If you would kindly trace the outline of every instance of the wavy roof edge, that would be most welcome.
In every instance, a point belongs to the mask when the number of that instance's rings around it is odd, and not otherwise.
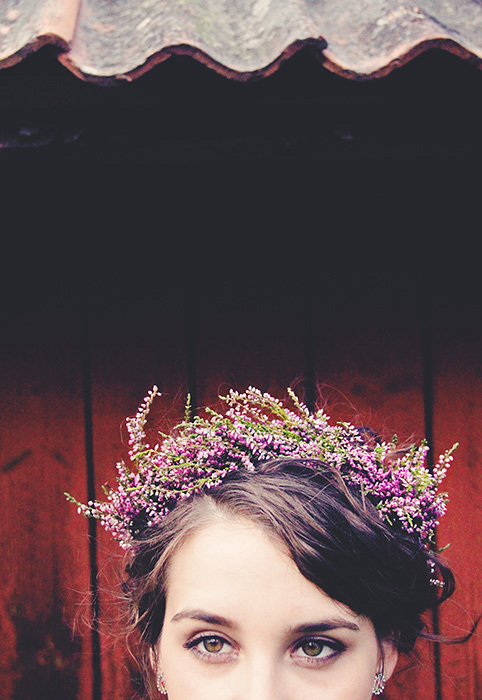
[[[275,0],[251,0],[241,5],[227,5],[220,9],[217,0],[181,1],[175,5],[166,0],[118,0],[115,12],[102,0],[5,0],[0,9],[0,69],[15,65],[47,44],[58,48],[58,61],[81,80],[106,85],[134,80],[173,55],[188,55],[226,77],[240,81],[265,77],[276,71],[283,62],[303,47],[310,46],[319,62],[333,72],[350,79],[367,80],[384,76],[428,49],[439,48],[482,67],[482,6],[479,0],[420,0],[417,6],[398,0],[362,0],[354,6],[347,0]]]
[[[58,58],[59,62],[79,79],[96,84],[107,86],[133,81],[148,72],[157,65],[176,55],[189,56],[225,77],[242,82],[264,78],[276,72],[284,61],[307,46],[319,47],[322,42],[311,39],[296,41],[284,49],[273,62],[250,71],[240,71],[221,63],[199,48],[189,45],[178,45],[165,47],[149,56],[145,62],[122,74],[102,75],[95,74],[73,60],[64,40],[60,37],[45,35],[26,45],[13,54],[0,60],[0,70],[16,65],[46,45],[57,46],[60,51]],[[332,72],[345,78],[358,81],[370,80],[383,77],[430,49],[441,49],[471,63],[482,69],[482,51],[472,51],[450,39],[442,38],[425,40],[391,57],[370,73],[361,72],[339,61],[332,52],[319,50],[317,57],[321,64]]]

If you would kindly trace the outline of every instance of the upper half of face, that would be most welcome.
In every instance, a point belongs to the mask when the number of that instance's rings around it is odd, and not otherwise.
[[[256,526],[248,522],[219,519],[188,538],[173,558],[168,576],[165,621],[159,644],[159,669],[164,673],[169,700],[320,700],[371,700],[373,681],[384,655],[385,676],[390,675],[396,662],[396,653],[392,645],[378,640],[371,621],[354,613],[329,597],[304,577],[283,549]]]

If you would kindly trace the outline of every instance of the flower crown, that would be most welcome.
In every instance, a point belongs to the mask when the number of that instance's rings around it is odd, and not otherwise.
[[[396,457],[396,435],[390,443],[369,444],[366,439],[366,432],[345,421],[330,425],[329,418],[322,409],[313,415],[290,388],[288,392],[295,410],[288,409],[277,399],[252,387],[242,394],[232,390],[222,400],[229,406],[224,415],[206,408],[206,417],[195,417],[191,421],[189,399],[184,420],[170,435],[162,435],[162,441],[151,448],[147,443],[144,429],[150,408],[159,391],[155,386],[145,398],[135,417],[126,420],[129,439],[129,456],[135,468],[131,469],[123,462],[118,463],[117,488],[104,487],[107,501],[90,501],[85,506],[68,494],[67,498],[76,504],[80,513],[100,520],[125,549],[129,549],[135,540],[146,528],[158,523],[182,500],[197,492],[217,486],[230,471],[243,469],[253,472],[257,463],[280,457],[312,458],[335,467],[348,484],[357,485],[376,507],[382,519],[414,536],[424,547],[434,546],[436,524],[446,509],[447,495],[437,491],[451,461],[455,446],[443,453],[431,471],[425,465],[428,447],[425,441]]]

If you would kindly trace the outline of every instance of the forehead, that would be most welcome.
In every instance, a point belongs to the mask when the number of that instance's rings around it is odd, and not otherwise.
[[[200,608],[210,610],[227,618],[244,620],[248,617],[260,616],[278,625],[289,625],[315,617],[344,617],[352,622],[356,615],[347,608],[331,598],[304,577],[280,544],[274,541],[255,525],[245,521],[220,520],[205,527],[187,538],[172,560],[168,577],[166,617],[176,614],[184,608]]]

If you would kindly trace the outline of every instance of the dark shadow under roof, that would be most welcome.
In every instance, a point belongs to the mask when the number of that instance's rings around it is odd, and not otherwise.
[[[0,9],[0,68],[15,64],[45,44],[53,44],[59,48],[59,60],[76,75],[88,81],[109,84],[133,79],[174,54],[188,54],[224,75],[239,80],[266,76],[276,70],[280,63],[303,46],[310,45],[326,67],[343,76],[360,80],[382,76],[429,48],[438,47],[473,61],[480,66],[482,62],[482,5],[480,0],[420,0],[418,4],[392,0],[222,0],[44,0],[3,0]]]

